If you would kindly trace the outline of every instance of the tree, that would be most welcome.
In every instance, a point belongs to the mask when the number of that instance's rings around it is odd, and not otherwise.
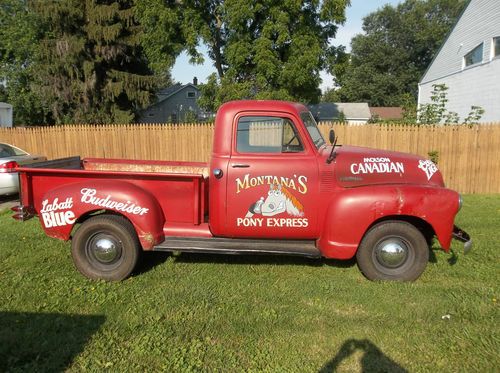
[[[26,1],[20,0],[3,0],[0,4],[0,101],[6,101],[14,106],[14,124],[42,124],[47,122],[40,98],[32,92],[31,85],[37,72],[33,65],[34,52],[38,47],[37,43],[43,30],[34,14],[30,12]]]
[[[338,89],[334,88],[327,88],[323,93],[321,97],[321,102],[329,102],[327,103],[336,102],[340,102],[340,98],[338,93]]]
[[[104,123],[114,122],[125,123],[132,121],[140,109],[147,106],[159,81],[149,69],[140,42],[141,27],[135,19],[135,6],[131,0],[87,0],[83,2],[78,0],[49,1],[43,0],[35,0],[34,11],[47,30],[40,42],[41,47],[36,52],[37,73],[33,89],[43,101],[56,123],[81,122]]]
[[[213,108],[228,100],[249,98],[268,99],[290,99],[308,102],[318,102],[320,95],[319,85],[320,81],[319,72],[336,49],[329,46],[329,40],[335,36],[338,26],[345,21],[345,8],[350,4],[350,0],[305,0],[297,1],[259,0],[250,2],[246,0],[185,0],[181,2],[154,1],[158,18],[163,21],[152,23],[148,29],[150,50],[159,51],[153,35],[159,35],[166,30],[172,30],[170,19],[176,14],[180,27],[180,33],[193,63],[200,62],[202,57],[199,53],[199,45],[203,44],[208,47],[208,54],[218,72],[201,88],[203,97],[201,103],[205,109]]]
[[[157,86],[168,80],[168,70],[155,76],[149,66],[142,44],[143,29],[137,18],[137,8],[133,0],[3,0],[0,6],[0,78],[5,81],[4,95],[14,106],[15,122],[28,124],[83,122],[103,123],[114,122],[130,122],[141,109],[149,105]]]
[[[373,106],[399,106],[404,104],[407,99],[407,94],[411,94],[415,103],[416,101],[418,82],[430,63],[465,5],[466,0],[408,0],[396,6],[387,5],[364,18],[363,25],[364,34],[357,35],[352,40],[349,62],[342,70],[335,66],[336,61],[330,69],[335,76],[336,82],[340,87],[339,95],[343,101],[354,102],[364,101]],[[340,55],[341,62],[345,62],[345,55]]]

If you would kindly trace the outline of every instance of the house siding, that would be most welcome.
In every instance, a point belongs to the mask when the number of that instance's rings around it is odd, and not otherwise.
[[[190,111],[193,111],[198,117],[200,114],[200,110],[197,101],[200,93],[198,88],[188,85],[187,85],[176,92],[169,97],[146,109],[142,114],[139,120],[140,123],[154,123],[177,122],[185,122],[186,118],[186,114]],[[187,93],[192,91],[196,92],[194,98],[187,97]],[[173,119],[176,115],[176,120]]]
[[[421,80],[421,85],[463,70],[463,57],[483,41],[483,62],[485,63],[491,60],[491,54],[492,38],[496,36],[500,36],[500,0],[471,0],[469,4],[448,37],[427,71]]]
[[[470,111],[472,105],[481,107],[486,111],[479,122],[496,122],[500,121],[500,59],[497,58],[489,63],[467,69],[460,73],[447,76],[435,82],[431,82],[420,85],[419,98],[419,104],[431,103],[430,98],[433,84],[445,84],[449,88],[447,97],[449,101],[446,106],[447,110],[456,112],[462,121],[467,116]]]
[[[449,88],[448,95],[447,110],[456,112],[462,120],[469,114],[472,105],[482,107],[485,111],[480,121],[485,122],[500,121],[500,57],[493,58],[492,41],[494,37],[500,37],[500,0],[471,0],[421,80],[419,87],[418,105],[430,103],[431,92],[434,84],[444,84]],[[464,56],[483,42],[483,55],[482,62],[468,67],[464,67]]]

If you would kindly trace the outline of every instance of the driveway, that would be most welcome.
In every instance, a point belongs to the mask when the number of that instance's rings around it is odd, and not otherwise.
[[[14,195],[10,196],[0,196],[0,212],[4,212],[2,211],[8,210],[12,207],[19,204],[19,199],[18,195]]]

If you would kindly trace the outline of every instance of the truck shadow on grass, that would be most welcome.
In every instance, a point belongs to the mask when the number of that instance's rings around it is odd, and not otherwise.
[[[436,253],[440,252],[443,250],[439,247],[435,247],[433,246],[429,252],[429,263],[433,264],[437,264],[438,263],[438,259]],[[458,261],[458,256],[454,250],[450,249],[448,256],[446,260],[450,266],[451,266],[455,265]]]
[[[348,360],[354,361],[357,357],[353,357],[354,354],[362,356],[359,358],[360,372],[364,373],[375,372],[407,373],[408,371],[383,353],[377,346],[367,339],[357,340],[359,339],[348,339],[343,343],[335,357],[326,363],[319,371],[319,373],[325,373],[336,372],[341,364],[345,361],[345,364],[349,364]],[[351,366],[349,371],[353,370]]]
[[[355,258],[348,260],[337,260],[321,258],[317,259],[297,256],[269,255],[231,255],[213,254],[191,253],[174,254],[165,252],[144,252],[141,262],[134,273],[137,275],[148,272],[157,266],[162,264],[172,257],[174,262],[185,263],[207,263],[237,265],[291,265],[320,267],[324,265],[341,268],[350,268],[357,264]]]
[[[0,312],[0,371],[64,371],[69,367],[76,356],[83,351],[87,342],[105,321],[105,317],[100,315],[73,315],[46,313]]]

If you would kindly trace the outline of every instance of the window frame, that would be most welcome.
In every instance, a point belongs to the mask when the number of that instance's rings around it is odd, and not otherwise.
[[[491,60],[500,58],[500,36],[497,36],[492,38],[491,49]],[[496,51],[496,42],[498,42],[498,51]],[[495,54],[495,52],[498,52],[498,54]]]
[[[196,99],[197,97],[197,92],[193,90],[191,91],[190,90],[186,92],[186,98],[191,99]],[[194,95],[192,96],[190,96],[191,92]]]
[[[301,130],[300,126],[297,125],[297,120],[293,117],[289,116],[284,113],[264,112],[244,112],[246,113],[241,113],[235,117],[233,125],[233,136],[232,153],[241,156],[263,156],[270,157],[268,156],[297,155],[304,155],[309,153],[309,149],[304,140],[304,135]],[[289,122],[299,142],[302,147],[302,151],[297,151],[289,152],[283,151],[283,133],[282,131],[281,151],[277,152],[264,152],[238,151],[238,126],[241,119],[246,117],[264,117],[281,119],[284,123]]]

